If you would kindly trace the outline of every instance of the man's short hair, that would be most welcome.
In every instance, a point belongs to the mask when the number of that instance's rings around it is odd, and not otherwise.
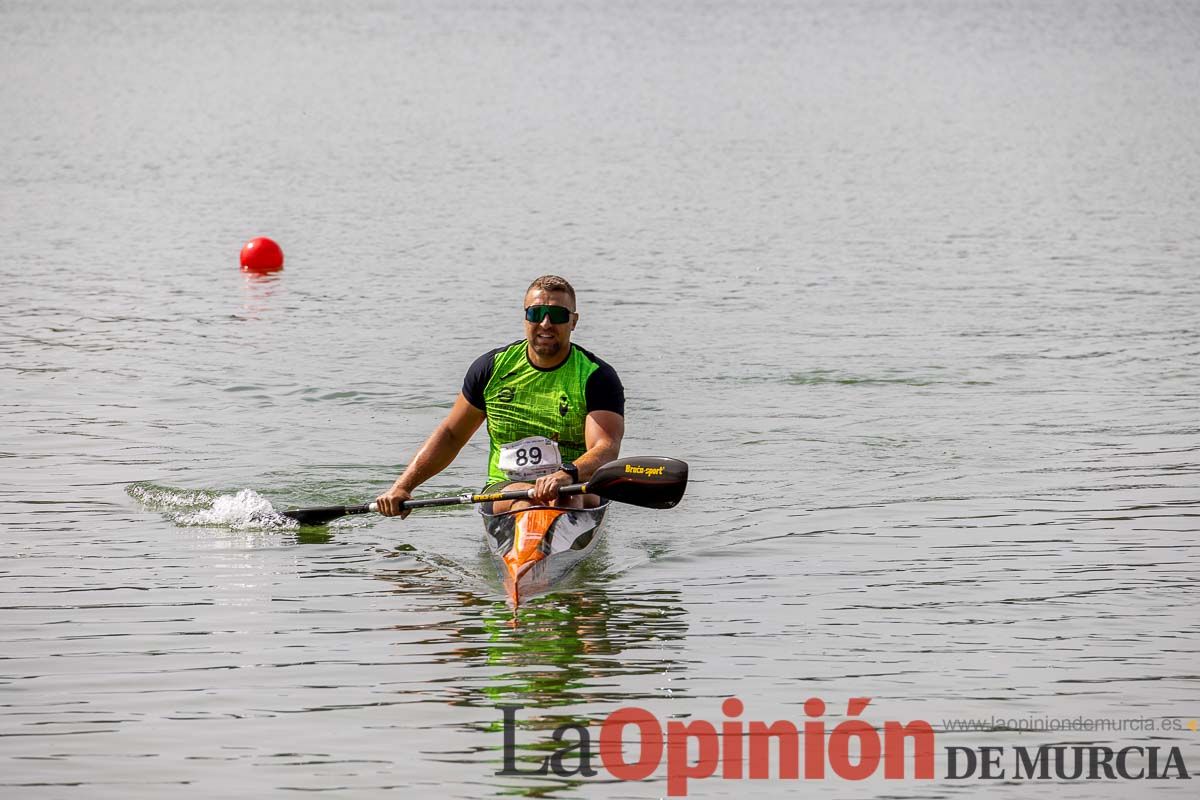
[[[573,288],[567,280],[559,276],[553,275],[544,275],[535,279],[529,286],[526,291],[526,295],[535,289],[541,289],[547,292],[565,292],[570,296],[573,303],[576,302],[576,296]]]

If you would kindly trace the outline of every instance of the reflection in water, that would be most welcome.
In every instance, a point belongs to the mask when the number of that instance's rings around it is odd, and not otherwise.
[[[243,302],[241,313],[236,316],[240,319],[249,320],[258,320],[271,311],[274,305],[273,297],[278,290],[282,277],[282,273],[265,273],[243,272],[244,277],[242,297]]]
[[[671,590],[616,594],[595,587],[584,591],[542,597],[513,614],[505,603],[493,603],[479,616],[479,629],[484,638],[479,645],[463,648],[460,655],[483,666],[504,670],[491,675],[489,682],[464,697],[463,703],[494,708],[494,718],[473,729],[487,731],[493,744],[488,755],[497,773],[504,763],[501,705],[523,706],[516,716],[516,768],[533,772],[558,749],[578,742],[572,737],[556,743],[551,734],[562,725],[575,725],[597,731],[592,725],[600,719],[583,713],[563,713],[566,707],[590,702],[627,703],[634,698],[628,691],[629,676],[661,674],[677,664],[672,654],[686,635],[687,627],[677,592]],[[580,785],[580,781],[548,774],[531,779],[514,776],[497,776],[502,793],[542,797]],[[578,765],[577,754],[566,758],[568,772]],[[625,684],[626,690],[617,693],[605,688]],[[538,709],[563,709],[557,713],[538,713]]]
[[[332,533],[327,526],[301,526],[294,534],[296,544],[309,545],[322,545],[332,543],[334,538]]]
[[[505,602],[453,588],[454,606],[462,612],[437,627],[453,641],[453,647],[441,653],[448,662],[465,668],[446,689],[450,706],[480,708],[485,716],[465,726],[473,734],[483,734],[487,746],[442,754],[454,762],[475,765],[505,794],[542,797],[578,786],[580,782],[551,774],[527,777],[495,775],[504,767],[502,704],[523,707],[516,715],[516,762],[519,770],[533,772],[554,750],[576,743],[574,738],[555,743],[551,733],[562,725],[578,725],[598,736],[597,723],[610,712],[641,697],[661,697],[663,677],[654,678],[643,693],[629,691],[637,676],[661,676],[680,667],[678,652],[687,633],[686,613],[676,590],[612,591],[604,586],[612,580],[600,558],[584,563],[569,582],[570,590],[542,596],[514,611]],[[402,574],[393,571],[385,577],[407,593],[419,582],[427,592],[431,581],[450,589],[451,579],[425,566]],[[580,707],[602,705],[604,710],[590,713]],[[577,765],[576,757],[566,758],[568,770]]]
[[[587,689],[588,685],[610,675],[650,674],[669,669],[674,661],[664,660],[666,643],[680,641],[687,632],[682,609],[670,603],[679,601],[675,591],[659,591],[636,595],[611,595],[603,591],[591,591],[549,596],[520,609],[515,617],[504,603],[493,603],[479,620],[487,638],[486,645],[463,649],[462,655],[490,666],[510,669],[493,677],[494,683],[481,689],[479,699],[491,704],[512,703],[541,707],[569,705],[584,700],[616,699]],[[621,657],[626,651],[653,641],[658,647],[649,658]]]

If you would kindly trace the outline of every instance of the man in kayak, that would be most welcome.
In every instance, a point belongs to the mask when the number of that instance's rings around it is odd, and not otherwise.
[[[446,468],[486,419],[490,441],[488,471],[489,492],[498,483],[507,483],[505,489],[533,488],[532,502],[541,505],[555,503],[560,486],[587,481],[598,467],[617,458],[624,431],[624,389],[613,367],[569,340],[579,318],[574,290],[565,279],[548,274],[533,281],[524,296],[525,338],[480,356],[470,367],[454,405],[389,490],[376,499],[380,514],[407,516],[399,507],[417,487]],[[563,498],[562,505],[595,504],[595,498],[583,497]],[[495,512],[509,510],[509,504],[495,503]]]

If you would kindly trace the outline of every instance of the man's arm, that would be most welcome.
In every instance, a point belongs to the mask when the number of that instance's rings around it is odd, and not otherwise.
[[[595,411],[588,414],[585,420],[585,438],[586,452],[573,462],[579,470],[579,482],[586,482],[600,466],[617,458],[624,432],[624,419],[622,415],[609,411]],[[573,482],[568,472],[560,471],[538,478],[535,484],[532,499],[539,503],[548,503],[557,496],[559,488]]]
[[[601,465],[618,458],[624,431],[624,417],[611,411],[595,411],[587,415],[585,422],[585,443],[588,450],[574,462],[579,470],[580,481],[587,481]]]
[[[387,516],[400,515],[403,519],[409,512],[400,512],[400,504],[411,497],[411,492],[427,480],[444,470],[454,459],[484,421],[486,415],[482,410],[475,407],[460,393],[447,417],[438,425],[390,489],[376,499],[379,512]]]

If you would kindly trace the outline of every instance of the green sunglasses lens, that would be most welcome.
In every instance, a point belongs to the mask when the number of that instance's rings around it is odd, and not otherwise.
[[[537,324],[548,316],[552,324],[563,324],[569,322],[572,311],[564,306],[542,305],[536,306],[531,306],[525,309],[525,316],[526,320],[532,323]]]

